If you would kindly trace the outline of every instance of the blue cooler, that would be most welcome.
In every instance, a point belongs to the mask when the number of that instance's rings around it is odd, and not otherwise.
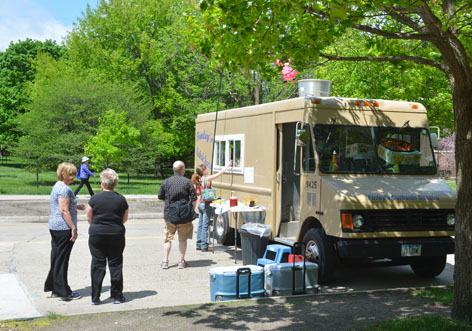
[[[218,267],[210,269],[210,281],[211,301],[221,301],[232,300],[242,298],[264,297],[264,268],[256,265],[247,265],[243,267],[239,266],[234,266]],[[250,295],[249,292],[249,283],[250,285]]]
[[[318,282],[318,264],[314,263],[306,262],[305,267],[306,267],[305,278],[305,290],[303,287],[303,261],[295,263],[296,268],[295,273],[295,291],[298,293],[293,293],[293,278],[294,274],[293,271],[294,263],[279,263],[268,264],[264,266],[265,274],[265,284],[266,296],[286,296],[294,294],[300,294],[304,293],[309,294],[317,294],[319,289]]]

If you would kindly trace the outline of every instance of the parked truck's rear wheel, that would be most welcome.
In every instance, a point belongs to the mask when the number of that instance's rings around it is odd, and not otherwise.
[[[216,239],[219,244],[228,245],[234,244],[234,229],[229,226],[229,224],[228,213],[226,213],[222,214],[216,215],[216,217],[214,233]]]
[[[425,277],[435,277],[442,273],[445,267],[446,263],[446,255],[441,255],[443,256],[425,257],[420,259],[410,264],[413,271],[418,275]]]
[[[308,230],[303,239],[306,244],[306,252],[307,260],[318,264],[318,281],[320,284],[327,283],[331,278],[334,272],[337,262],[337,257],[333,245],[329,241],[327,236],[322,228],[315,228]]]

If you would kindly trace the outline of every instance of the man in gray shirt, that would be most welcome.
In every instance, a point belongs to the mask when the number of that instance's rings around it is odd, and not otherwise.
[[[165,201],[164,210],[165,230],[164,253],[164,258],[161,264],[162,269],[169,269],[169,263],[168,259],[171,248],[172,241],[176,232],[178,232],[179,248],[181,255],[177,268],[182,269],[188,267],[188,263],[184,259],[187,247],[187,240],[192,239],[193,231],[193,225],[191,221],[183,224],[175,224],[170,222],[169,211],[169,205],[172,203],[182,201],[192,202],[194,210],[197,198],[195,187],[189,179],[184,177],[185,171],[185,164],[181,161],[176,161],[173,165],[173,169],[174,175],[163,182],[158,193],[158,199]]]

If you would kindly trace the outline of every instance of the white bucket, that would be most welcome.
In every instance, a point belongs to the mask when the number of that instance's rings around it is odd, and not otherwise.
[[[298,92],[300,97],[308,97],[312,96],[317,97],[328,97],[330,93],[331,81],[327,80],[313,79],[298,80]]]

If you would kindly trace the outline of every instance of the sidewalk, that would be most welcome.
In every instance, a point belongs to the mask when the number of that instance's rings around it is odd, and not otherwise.
[[[0,195],[0,201],[15,201],[36,200],[49,200],[50,196],[48,195]],[[157,194],[155,195],[124,195],[127,199],[131,199],[135,200],[140,199],[156,199],[157,201]],[[78,196],[82,201],[82,199],[86,200],[90,199],[90,195],[85,195],[79,194]]]
[[[48,222],[50,210],[49,195],[0,195],[0,222],[23,222],[44,223]],[[125,195],[130,205],[130,210],[129,217],[137,219],[163,218],[163,202],[159,201],[156,195]],[[78,204],[86,204],[91,197],[88,195],[78,195]],[[78,221],[86,221],[85,213],[78,213]]]

